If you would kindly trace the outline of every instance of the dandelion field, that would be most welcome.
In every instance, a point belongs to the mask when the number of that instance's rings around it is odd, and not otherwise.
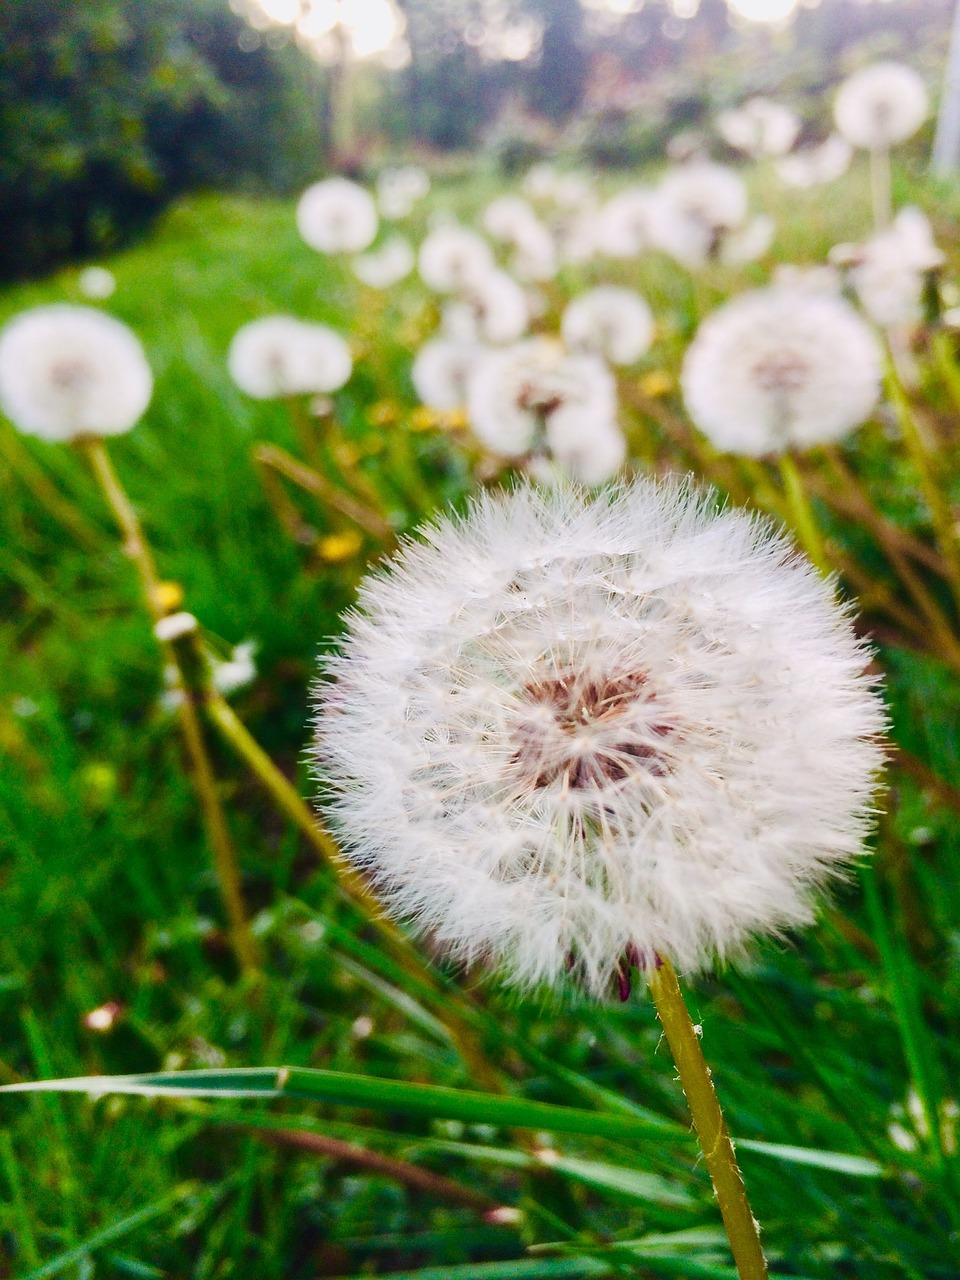
[[[0,634],[0,827],[5,873],[0,905],[0,1081],[211,1069],[223,1073],[208,1097],[10,1095],[0,1099],[0,1274],[14,1276],[465,1277],[736,1276],[672,1061],[645,993],[600,1005],[574,995],[533,1000],[436,960],[433,983],[415,971],[335,885],[316,848],[211,722],[204,729],[260,960],[257,974],[238,973],[193,789],[164,692],[163,659],[108,509],[78,451],[22,437],[0,422],[0,597],[5,624]],[[565,301],[593,283],[629,284],[652,304],[658,330],[651,350],[618,376],[618,417],[637,471],[696,473],[734,501],[787,519],[811,549],[809,520],[878,654],[893,740],[873,855],[836,889],[814,928],[754,946],[749,960],[687,984],[687,995],[735,1142],[773,1276],[950,1278],[960,1270],[957,1066],[960,791],[960,623],[937,518],[897,422],[895,389],[841,446],[797,457],[808,506],[796,506],[774,465],[714,453],[689,426],[678,385],[683,354],[700,321],[730,295],[768,282],[775,263],[821,264],[834,244],[864,239],[871,223],[865,160],[825,191],[786,192],[762,169],[751,174],[751,204],[776,218],[774,247],[758,261],[687,271],[661,254],[569,265],[542,287],[546,307],[532,328],[554,333]],[[238,718],[303,797],[316,791],[304,760],[317,652],[332,649],[360,578],[389,542],[303,487],[277,450],[405,533],[495,476],[462,416],[425,412],[410,383],[411,357],[437,326],[437,303],[413,277],[382,293],[356,281],[345,260],[313,254],[298,236],[292,204],[206,196],[176,205],[149,240],[109,262],[118,289],[103,305],[141,337],[157,384],[142,424],[109,446],[115,467],[145,526],[171,608],[190,610],[218,659],[253,640],[256,677],[226,695]],[[277,311],[328,324],[349,339],[356,367],[321,418],[244,396],[227,375],[226,352],[239,325]],[[947,512],[958,498],[955,426],[960,371],[950,330],[927,323],[915,334],[916,381],[903,392],[921,424]],[[925,178],[909,156],[894,167],[894,207],[917,203],[929,214],[950,282],[960,269],[960,194]],[[403,229],[418,243],[438,208],[472,220],[500,187],[481,176],[439,181]],[[39,303],[82,300],[75,270],[0,295],[0,321]],[[291,1067],[278,1089],[271,1071],[245,1081],[230,1069]]]

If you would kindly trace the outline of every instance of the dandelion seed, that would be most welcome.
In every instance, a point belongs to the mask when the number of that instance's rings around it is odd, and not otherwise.
[[[819,891],[860,852],[881,752],[882,708],[865,668],[868,658],[830,587],[769,524],[737,511],[718,512],[712,497],[680,484],[641,480],[592,498],[569,486],[542,493],[527,485],[478,499],[463,519],[442,518],[362,587],[341,656],[328,660],[319,693],[315,768],[347,857],[372,878],[389,907],[463,963],[490,962],[522,989],[572,980],[602,996],[631,963],[652,970],[659,953],[691,972],[739,952],[757,933],[775,933],[810,920]]]
[[[297,227],[303,239],[311,248],[327,254],[344,253],[359,253],[368,248],[376,236],[378,225],[376,206],[371,196],[365,189],[342,177],[333,177],[314,184],[305,190],[298,201],[296,212]]]
[[[572,350],[592,352],[605,358],[615,365],[630,365],[649,349],[654,335],[654,322],[652,312],[643,298],[633,290],[616,286],[599,286],[576,297],[567,307],[562,318],[561,329],[564,340]]]
[[[757,457],[836,440],[864,421],[877,401],[881,389],[882,359],[879,345],[867,325],[842,298],[810,289],[775,286],[741,295],[717,310],[703,322],[685,357],[682,378],[683,397],[691,418],[718,449]]]
[[[873,64],[853,74],[841,85],[834,102],[834,118],[838,130],[853,146],[871,150],[884,150],[909,138],[921,127],[929,112],[929,99],[923,80],[912,68],[892,60]]]
[[[123,323],[93,308],[55,303],[18,314],[0,331],[0,407],[20,431],[55,443],[85,436],[103,437],[125,433],[135,425],[149,404],[153,386],[152,374],[139,341]]]
[[[231,377],[245,393],[257,399],[267,399],[304,394],[329,392],[338,389],[348,381],[352,371],[352,357],[347,343],[338,333],[324,325],[304,322],[289,316],[273,316],[250,322],[237,331],[230,345],[227,362]]]

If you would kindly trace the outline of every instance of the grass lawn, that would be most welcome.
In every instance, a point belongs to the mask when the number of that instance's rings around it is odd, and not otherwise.
[[[252,776],[212,734],[208,740],[265,963],[260,983],[239,980],[224,931],[218,892],[172,715],[162,706],[163,666],[128,562],[92,477],[71,448],[28,441],[0,422],[0,868],[0,1084],[37,1077],[290,1064],[476,1090],[484,1086],[457,1053],[446,1026],[333,887],[329,874]],[[733,1276],[708,1178],[690,1138],[684,1100],[649,1003],[524,1002],[469,974],[477,1036],[512,1092],[529,1099],[663,1120],[619,1137],[557,1134],[560,1162],[545,1170],[508,1125],[422,1117],[406,1107],[42,1095],[0,1097],[0,1276],[262,1278],[415,1274],[426,1277]],[[811,931],[757,948],[748,964],[696,982],[688,995],[742,1161],[773,1271],[781,1276],[948,1280],[960,1271],[956,1087],[960,1001],[960,824],[955,787],[960,761],[960,677],[941,662],[880,636],[896,741],[944,784],[895,771],[874,872],[855,875]],[[358,371],[336,399],[342,458],[373,485],[398,530],[470,491],[472,455],[451,434],[418,423],[409,357],[436,322],[433,307],[412,283],[385,300],[301,244],[289,204],[204,195],[173,208],[148,240],[109,261],[118,289],[105,306],[140,335],[157,379],[153,402],[142,424],[110,447],[117,470],[140,512],[163,578],[181,584],[186,606],[221,650],[254,639],[258,678],[230,701],[256,738],[305,796],[313,790],[303,762],[316,653],[333,642],[365,561],[324,556],[283,528],[250,456],[266,441],[328,469],[332,454],[316,433],[298,431],[282,404],[251,402],[228,379],[224,352],[240,323],[277,310],[327,322],[351,337]],[[656,304],[662,340],[640,373],[672,367],[697,318],[731,289],[766,279],[766,266],[716,273],[698,283],[656,258],[629,270]],[[788,200],[758,179],[779,218],[777,258],[819,262],[833,242],[863,235],[866,206],[859,172],[837,190]],[[341,1139],[438,1173],[475,1195],[414,1186],[386,1168],[303,1148],[311,1135]],[[891,513],[922,525],[909,474],[887,470],[882,421],[867,429],[861,457]],[[898,198],[923,202],[956,262],[960,198],[901,177]],[[0,319],[43,301],[81,301],[75,269],[0,294]],[[322,538],[344,529],[340,519],[292,487],[304,521]],[[480,186],[435,193],[433,203],[469,208]],[[590,267],[562,282],[569,292],[597,273]],[[490,1220],[490,1205],[520,1209]],[[553,1241],[549,1258],[526,1250]]]

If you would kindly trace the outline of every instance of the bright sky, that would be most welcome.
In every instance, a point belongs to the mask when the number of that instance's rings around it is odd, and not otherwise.
[[[398,39],[402,30],[402,20],[393,0],[255,0],[256,6],[270,22],[287,25],[295,24],[303,37],[320,45],[339,23],[347,30],[354,56],[362,58],[378,54],[390,48]],[[728,0],[732,9],[744,19],[760,23],[776,23],[788,18],[797,6],[798,0]],[[637,0],[587,0],[591,7],[604,7],[616,13],[627,13],[638,7]]]

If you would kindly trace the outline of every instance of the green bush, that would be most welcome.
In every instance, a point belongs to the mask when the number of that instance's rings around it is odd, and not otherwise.
[[[314,173],[321,143],[319,114],[308,103],[308,70],[298,50],[266,46],[221,0],[149,0],[9,0],[0,11],[0,217],[6,230],[0,246],[0,278],[27,275],[65,258],[101,252],[127,238],[176,193],[199,186],[253,184],[286,191]]]

